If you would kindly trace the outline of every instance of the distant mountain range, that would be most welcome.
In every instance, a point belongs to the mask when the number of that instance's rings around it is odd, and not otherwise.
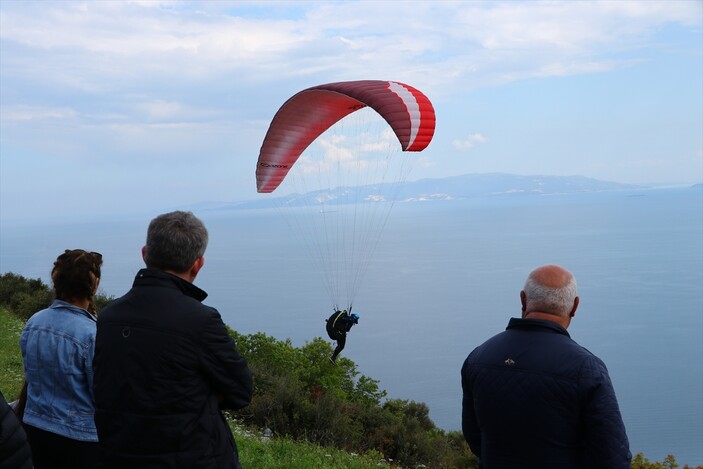
[[[451,177],[421,180],[403,183],[396,188],[397,192],[396,202],[403,203],[458,200],[477,197],[495,196],[548,195],[625,190],[646,187],[605,181],[581,176],[550,176],[540,175],[524,176],[500,173],[470,174]],[[192,209],[203,210],[255,209],[280,206],[283,199],[290,205],[308,205],[310,201],[325,199],[328,205],[335,204],[330,192],[325,190],[285,196],[276,198],[270,195],[264,196],[260,199],[235,202],[205,202],[195,205]],[[370,203],[376,198],[376,194],[387,192],[377,185],[361,186],[344,188],[349,200],[366,200]]]
[[[525,176],[497,173],[487,174],[470,174],[439,179],[425,179],[405,184],[401,189],[401,199],[412,200],[444,200],[461,199],[480,196],[514,195],[523,194],[543,195],[566,194],[580,192],[597,192],[637,188],[637,186],[605,181],[579,176],[545,176],[541,175]]]

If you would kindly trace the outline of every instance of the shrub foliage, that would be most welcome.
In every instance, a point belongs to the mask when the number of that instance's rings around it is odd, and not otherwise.
[[[4,307],[21,319],[26,320],[35,313],[48,307],[53,300],[53,290],[40,279],[28,279],[20,275],[13,273],[0,274],[0,306]],[[100,292],[93,298],[98,312],[112,299],[112,298]]]
[[[52,299],[51,290],[39,279],[27,279],[19,275],[12,273],[7,273],[0,276],[0,305],[4,306],[14,314],[24,320],[28,319],[34,313],[49,306]]]
[[[344,357],[338,359],[336,367],[328,361],[333,347],[319,336],[300,347],[294,347],[290,340],[278,340],[262,333],[242,335],[230,330],[240,352],[248,361],[254,375],[254,398],[250,405],[236,416],[251,425],[272,430],[274,434],[357,452],[377,451],[396,464],[406,467],[465,468],[478,467],[476,459],[471,453],[459,432],[446,432],[436,427],[429,417],[429,410],[425,403],[396,399],[385,400],[386,392],[380,389],[378,381],[360,374],[354,362]]]

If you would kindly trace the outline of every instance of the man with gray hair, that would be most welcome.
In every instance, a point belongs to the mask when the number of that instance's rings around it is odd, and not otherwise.
[[[531,271],[521,293],[522,317],[510,319],[507,329],[480,345],[467,357],[461,370],[463,393],[462,428],[464,436],[483,469],[540,468],[629,469],[631,458],[628,440],[608,371],[601,360],[571,339],[567,331],[579,305],[575,278],[570,272],[556,265],[546,265]]]
[[[106,306],[98,317],[94,368],[95,418],[103,468],[160,468],[241,469],[233,436],[221,409],[240,409],[249,404],[252,396],[252,376],[246,362],[240,355],[217,310],[201,303],[208,295],[192,283],[203,266],[209,234],[202,222],[190,212],[177,211],[158,216],[151,221],[142,255],[147,267],[138,272],[131,291]]]

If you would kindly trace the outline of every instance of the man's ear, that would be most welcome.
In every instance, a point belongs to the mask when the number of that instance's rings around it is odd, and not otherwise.
[[[198,257],[193,264],[190,270],[189,269],[189,274],[192,279],[195,279],[200,269],[203,267],[204,263],[204,257]]]
[[[142,247],[141,251],[142,257],[145,263],[146,263],[147,251],[147,247],[146,245]]]
[[[570,313],[570,317],[572,318],[574,317],[579,304],[579,298],[577,295],[574,300],[574,304],[572,309]]]
[[[526,295],[524,291],[521,291],[520,294],[520,298],[522,307],[521,312],[522,310],[522,315],[523,319],[525,317],[526,309]]]

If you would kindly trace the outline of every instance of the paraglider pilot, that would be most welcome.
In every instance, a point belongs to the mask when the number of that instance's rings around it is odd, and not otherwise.
[[[344,348],[346,343],[346,334],[349,332],[353,325],[358,324],[359,315],[355,313],[349,314],[346,309],[342,311],[336,310],[327,320],[326,330],[330,338],[336,341],[337,345],[332,355],[329,359],[332,364],[336,365],[336,358]]]

